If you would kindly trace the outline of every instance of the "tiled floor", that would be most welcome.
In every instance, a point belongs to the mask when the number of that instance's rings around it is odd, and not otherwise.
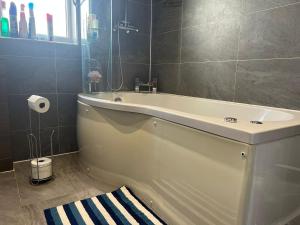
[[[54,171],[56,178],[55,180],[49,183],[38,186],[33,186],[29,184],[28,176],[29,172],[29,162],[15,164],[15,172],[12,172],[0,174],[0,225],[41,225],[46,224],[43,213],[43,209],[60,205],[66,203],[94,196],[104,192],[111,191],[111,187],[98,183],[80,168],[77,154],[70,154],[54,158]]]

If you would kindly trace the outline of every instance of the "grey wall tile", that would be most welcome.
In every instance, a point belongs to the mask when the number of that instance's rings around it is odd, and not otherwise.
[[[11,151],[10,134],[8,133],[4,136],[5,135],[0,135],[0,159],[11,158],[12,154],[11,156]]]
[[[75,126],[76,122],[77,110],[77,94],[59,94],[58,97],[58,107],[59,121],[59,125],[62,126]]]
[[[267,60],[251,61],[239,62],[237,78],[237,89],[236,98],[238,102],[279,107],[296,109],[300,110],[300,59],[291,59],[287,60]]]
[[[202,24],[212,24],[220,22],[218,21],[223,21],[235,19],[239,17],[242,10],[242,0],[212,0],[208,1],[204,0],[183,0],[183,27],[194,26]]]
[[[213,62],[211,63],[189,63],[181,65],[180,89],[179,93],[184,95],[215,99],[230,101],[232,101],[234,97],[235,70],[236,65],[235,62]]]
[[[12,150],[13,160],[16,161],[24,160],[29,159],[30,155],[28,144],[27,135],[30,133],[26,131],[13,131],[11,134],[12,146]]]
[[[228,0],[224,1],[220,0],[205,1],[199,0],[183,0],[182,30],[181,53],[181,65],[177,78],[174,74],[176,70],[174,65],[170,64],[152,65],[152,74],[159,73],[160,90],[173,93],[226,100],[234,100],[234,87],[235,61],[238,55],[240,60],[239,67],[236,101],[284,107],[288,108],[299,109],[298,95],[297,88],[298,83],[296,63],[280,61],[278,65],[269,60],[260,61],[244,61],[250,59],[295,58],[300,57],[300,27],[297,22],[300,15],[300,0]],[[154,7],[154,18],[166,18],[166,25],[158,19],[154,19],[153,27],[161,33],[180,24],[180,17],[175,18],[177,12],[167,8],[163,8],[163,1],[156,0]],[[158,42],[153,42],[153,55],[152,62],[157,63],[169,63],[171,58],[177,56],[172,48],[169,52],[171,56],[165,56],[169,60],[159,61],[157,60],[164,55],[162,50],[168,46],[174,41],[174,37],[168,37],[163,40],[158,38]],[[237,55],[238,42],[240,38],[239,52]],[[279,99],[275,102],[275,96],[279,95]],[[229,61],[222,63],[213,61]],[[196,63],[210,61],[210,63]],[[254,84],[259,87],[254,89]],[[167,20],[172,17],[172,21]],[[157,48],[157,54],[154,53]],[[258,97],[255,93],[259,93]]]
[[[133,91],[134,89],[135,77],[139,77],[142,82],[148,82],[149,76],[149,65],[147,64],[139,64],[123,63],[122,66],[123,74],[124,78],[123,82],[123,86],[122,90],[127,91]],[[115,69],[117,69],[113,72],[114,82],[114,88],[119,87],[121,82],[120,67],[119,63],[117,61],[114,65]]]
[[[152,63],[156,64],[159,63],[178,63],[180,59],[179,57],[180,51],[180,31],[172,31],[174,32],[161,33],[163,34],[155,35],[153,37],[152,53],[153,59]]]
[[[52,134],[53,131],[52,142],[53,154],[59,154],[59,129],[58,127],[54,127],[52,128],[47,128],[41,129],[41,133],[40,131],[41,137],[42,154],[43,156],[47,156],[51,155],[51,140],[50,138]],[[36,130],[34,130],[35,135],[38,135],[38,131]]]
[[[179,30],[181,27],[182,1],[180,0],[172,0],[170,1],[161,1],[157,4],[153,4],[153,33],[156,34],[175,30]]]
[[[76,151],[78,150],[77,138],[76,131],[76,127],[74,126],[70,126],[72,127],[60,127],[59,130],[59,139],[60,149],[60,153],[66,153]]]
[[[60,60],[56,60],[56,64],[57,82],[57,91],[60,93],[69,93],[67,92],[73,93],[77,93],[81,92],[82,88],[82,81],[81,72],[82,74],[81,65],[81,59],[74,60],[70,60],[58,59]]]
[[[30,158],[29,148],[28,141],[28,137],[29,131],[13,131],[11,134],[12,145],[13,159],[15,161],[25,160]],[[54,130],[53,141],[53,150],[54,154],[58,154],[59,152],[59,141],[58,137],[59,135],[57,126],[53,128],[49,128],[41,129],[40,133],[41,137],[41,141],[42,153],[43,156],[49,156],[51,153],[51,146],[50,135],[51,135],[53,130]],[[38,132],[37,130],[33,130],[33,134],[38,138]]]
[[[300,4],[295,5],[257,13],[246,16],[243,16],[240,43],[240,48],[239,59],[252,59],[273,58],[300,57],[300,27],[298,21],[300,13]]]
[[[149,4],[144,4],[140,2],[142,1],[128,1],[127,20],[132,25],[138,27],[139,31],[144,34],[149,34],[150,28],[151,9]],[[112,11],[113,15],[112,19],[113,25],[115,25],[120,21],[124,21],[125,17],[125,1],[121,0],[115,0],[111,3],[113,4],[113,9]],[[97,14],[100,16],[101,12],[101,8],[100,10],[97,10]]]
[[[7,103],[8,99],[7,98],[8,91],[7,90],[7,85],[6,78],[0,77],[0,104]],[[1,75],[1,71],[0,73]]]
[[[55,43],[55,56],[56,58],[71,59],[80,59],[81,57],[81,51],[80,46],[72,44],[59,43]]]
[[[29,128],[29,117],[27,100],[29,96],[30,95],[10,95],[9,98],[9,112],[10,120],[11,130],[24,130]]]
[[[128,20],[131,24],[132,25],[138,28],[140,33],[142,33],[149,34],[150,30],[150,25],[151,13],[150,6],[145,4],[141,4],[137,1],[129,1],[128,4]]]
[[[256,11],[270,9],[276,7],[282,6],[286,6],[286,5],[300,2],[299,0],[245,0],[245,12],[248,13],[252,13]]]
[[[9,171],[13,169],[13,162],[11,158],[7,158],[3,159],[0,159],[0,172],[7,171]]]
[[[59,112],[57,106],[57,92],[64,93],[76,93],[81,92],[81,54],[79,46],[73,45],[44,42],[28,40],[0,39],[0,104],[1,108],[0,119],[0,133],[1,137],[9,135],[11,131],[12,147],[5,147],[3,140],[0,141],[1,157],[5,157],[5,165],[11,166],[11,159],[5,156],[9,153],[13,156],[13,160],[22,160],[28,158],[28,146],[26,134],[28,133],[29,125],[29,116],[27,102],[27,98],[32,94],[42,95],[48,98],[51,104],[50,110],[46,113],[41,115],[41,126],[42,144],[45,154],[49,154],[50,150],[49,137],[51,131],[55,128],[54,145],[55,153],[59,153],[59,139],[58,120]],[[65,119],[69,116],[68,112],[64,119],[67,125],[76,126],[76,106],[69,110],[73,112],[72,117]],[[32,126],[36,134],[38,115],[32,111]],[[66,106],[74,103],[74,97],[71,102],[63,101]]]
[[[123,62],[140,63],[149,63],[149,55],[150,51],[149,44],[150,42],[149,35],[146,35],[135,33],[126,34],[124,31],[120,31],[120,40],[121,52],[122,60]],[[119,51],[118,38],[116,33],[114,33],[114,40],[113,44],[114,48],[114,56],[118,57]]]
[[[55,127],[58,126],[58,121],[57,96],[56,94],[43,94],[42,96],[48,99],[50,103],[50,107],[48,112],[41,114],[40,115],[40,124],[41,128]],[[38,116],[36,112],[32,112],[32,125],[33,129],[37,128],[38,126]],[[27,100],[26,103],[27,105]]]
[[[7,55],[20,56],[41,57],[54,57],[54,43],[41,41],[32,40],[20,39],[1,38],[0,41],[0,55]]]
[[[10,95],[9,98],[9,105],[10,121],[11,129],[12,131],[19,130],[25,130],[29,129],[29,112],[27,100],[28,99],[30,95]],[[57,110],[57,99],[56,94],[44,94],[43,96],[49,99],[50,103],[50,107],[49,111],[45,113],[40,115],[41,122],[41,126],[42,128],[51,127],[55,127],[58,125]],[[36,112],[32,112],[31,114],[32,122],[32,128],[38,127],[37,126],[38,116]],[[38,94],[40,93],[35,93]]]
[[[41,58],[21,57],[11,56],[5,58],[5,67],[0,73],[4,73],[7,79],[7,88],[9,94],[28,94],[33,92],[48,93],[55,93],[56,89],[56,77],[54,65],[54,58],[50,59],[46,58]]]
[[[195,27],[182,30],[182,62],[197,62],[201,61],[222,60],[229,60],[236,59],[237,52],[239,27],[238,20],[234,20],[228,21],[223,21],[216,23],[208,23]]]
[[[0,110],[1,108],[0,113],[0,135],[8,135],[10,130],[9,118],[9,114],[8,105],[7,103],[0,103]]]
[[[158,77],[158,91],[161,92],[170,93],[174,93],[174,94],[178,93],[179,89],[178,90],[180,83],[179,64],[161,64],[159,65],[153,65],[152,68],[152,77]]]
[[[129,0],[129,2],[133,2],[143,4],[150,5],[151,4],[151,0]]]

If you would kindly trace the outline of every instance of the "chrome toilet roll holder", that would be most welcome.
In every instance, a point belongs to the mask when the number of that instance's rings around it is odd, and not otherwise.
[[[43,171],[42,173],[40,166],[43,161],[41,158],[44,155],[42,151],[41,130],[41,125],[40,127],[41,122],[40,113],[36,112],[38,116],[37,132],[37,136],[34,134],[32,126],[32,115],[33,109],[32,111],[29,106],[29,132],[27,135],[28,144],[29,148],[29,167],[30,171],[29,180],[31,185],[39,185],[54,180],[55,177],[53,171],[53,137],[55,132],[54,129],[51,132],[50,137],[49,135],[50,141],[50,155],[47,157],[51,159],[50,165],[51,163],[51,176],[43,177],[42,175]],[[32,161],[36,160],[36,172],[35,176],[33,176],[33,172]]]

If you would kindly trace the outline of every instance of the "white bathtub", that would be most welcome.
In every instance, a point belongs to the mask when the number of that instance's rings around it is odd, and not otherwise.
[[[82,162],[91,172],[93,176],[116,187],[125,184],[135,190],[145,201],[150,206],[170,224],[265,225],[284,224],[295,219],[300,213],[300,177],[300,112],[296,111],[189,97],[166,94],[145,94],[122,92],[120,93],[101,93],[92,95],[80,94],[78,98],[78,138]],[[226,117],[237,118],[236,124],[224,121]],[[262,124],[250,123],[256,121]]]

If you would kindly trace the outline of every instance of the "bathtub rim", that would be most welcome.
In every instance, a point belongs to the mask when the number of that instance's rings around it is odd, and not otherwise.
[[[188,116],[181,112],[177,114],[177,111],[161,107],[138,104],[111,101],[106,99],[97,98],[96,94],[114,93],[118,94],[119,92],[100,92],[92,94],[78,93],[78,101],[89,106],[107,109],[147,115],[162,119],[209,133],[251,145],[255,145],[270,142],[289,137],[292,137],[300,134],[300,119],[298,122],[297,118],[290,121],[284,121],[279,123],[279,126],[264,128],[258,126],[253,129],[254,126],[247,126],[247,130],[242,126],[234,126],[236,124],[224,123],[223,118],[214,119],[203,116],[198,116],[198,118]],[[295,113],[299,114],[299,111],[265,106],[252,105],[241,103],[229,102],[218,100],[201,98],[186,96],[163,93],[156,93],[158,94],[201,99],[209,101],[220,102],[230,104],[245,105],[268,109],[284,111],[292,114]],[[134,92],[120,92],[121,93],[136,93]],[[271,123],[278,123],[276,122],[268,122]]]

